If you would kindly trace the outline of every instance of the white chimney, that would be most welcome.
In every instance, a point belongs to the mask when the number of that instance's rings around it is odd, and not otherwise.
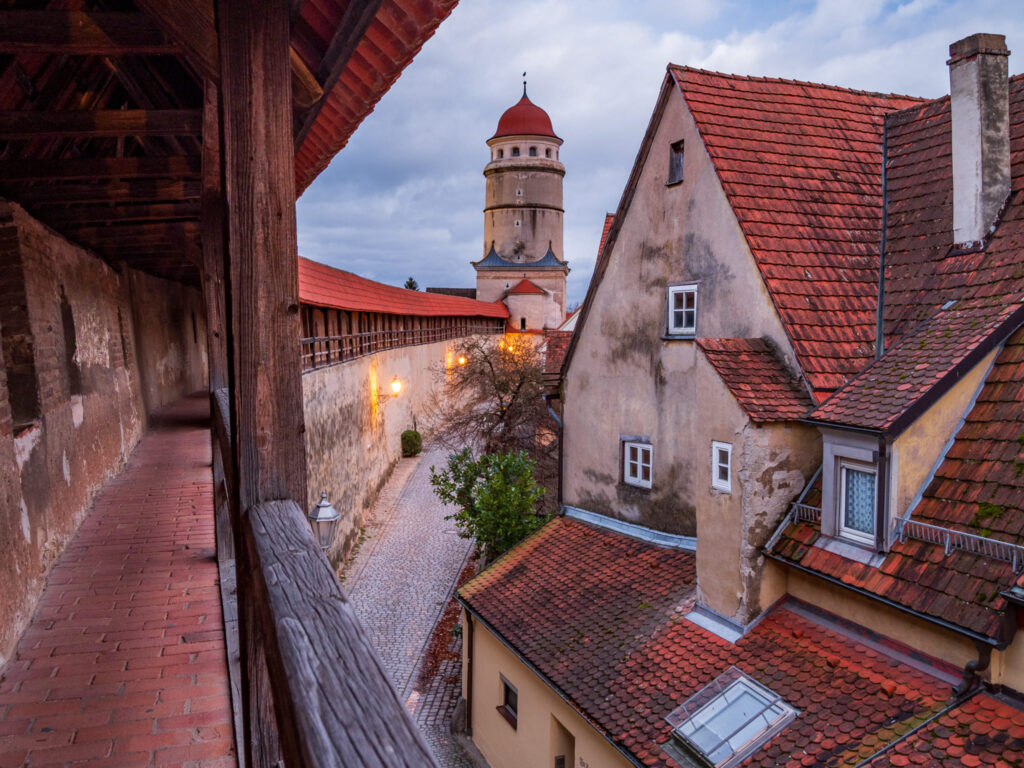
[[[952,156],[954,194],[953,239],[957,244],[982,241],[1010,193],[1009,111],[1008,106],[1008,54],[1004,35],[976,34],[951,44],[949,62],[951,90]]]

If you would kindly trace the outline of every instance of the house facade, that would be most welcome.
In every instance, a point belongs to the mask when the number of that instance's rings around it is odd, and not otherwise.
[[[1008,76],[1006,43],[999,35],[974,35],[950,46],[951,97],[928,101],[783,80],[732,76],[670,66],[634,167],[611,225],[563,367],[563,514],[462,589],[466,644],[463,680],[471,737],[492,765],[906,765],[910,755],[921,765],[1012,763],[1024,750],[1024,641],[1019,637],[1024,564],[1024,170],[1024,78]]]

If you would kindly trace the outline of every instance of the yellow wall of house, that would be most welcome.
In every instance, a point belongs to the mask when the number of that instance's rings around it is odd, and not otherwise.
[[[918,651],[930,655],[962,669],[967,662],[978,658],[978,653],[972,641],[961,635],[934,625],[815,577],[790,569],[787,582],[787,590],[790,595],[830,612],[880,634],[904,643]]]
[[[895,519],[905,513],[940,458],[944,455],[947,445],[983,383],[998,350],[994,350],[967,373],[943,396],[904,431],[894,443],[897,469],[896,487],[891,519]]]
[[[565,748],[567,741],[573,745],[574,768],[628,768],[631,764],[592,726],[588,723],[493,635],[477,621],[473,620],[472,636],[473,672],[471,706],[472,739],[492,768],[553,768],[556,747]],[[514,729],[496,709],[502,702],[502,675],[518,690],[518,726]],[[463,695],[468,691],[464,652]],[[462,626],[467,626],[465,611]]]
[[[1024,631],[1018,630],[1011,645],[1003,652],[995,651],[992,656],[990,676],[993,683],[1006,686],[1018,692],[1024,692]]]

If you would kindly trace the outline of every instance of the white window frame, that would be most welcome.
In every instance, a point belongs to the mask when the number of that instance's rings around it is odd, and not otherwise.
[[[870,463],[840,458],[837,469],[837,518],[836,523],[838,532],[841,537],[862,544],[872,546],[876,543],[878,519],[877,518],[878,466]],[[867,533],[845,526],[846,492],[846,484],[845,479],[846,473],[849,469],[872,474],[875,480],[875,496],[872,506],[873,529],[871,533]]]
[[[731,473],[732,445],[724,442],[712,441],[712,480],[711,484],[714,489],[731,494]],[[727,476],[725,480],[720,479],[718,471],[722,465],[719,459],[719,451],[726,451],[726,460],[725,467],[727,472]]]
[[[688,337],[694,337],[696,333],[696,328],[698,304],[697,290],[699,286],[695,283],[673,285],[668,287],[667,304],[667,331],[669,335]],[[674,302],[675,296],[681,294],[688,294],[693,296],[693,326],[678,325],[674,325],[674,315],[675,311]],[[684,303],[684,318],[686,311]]]
[[[623,482],[628,485],[649,489],[652,487],[653,473],[653,449],[651,444],[647,442],[623,440],[622,445],[622,472]],[[634,447],[637,451],[637,461],[633,462],[630,458],[630,451]],[[646,465],[648,472],[648,480],[643,480],[643,469]],[[636,463],[637,470],[636,474],[631,473],[631,463]],[[645,452],[647,456],[647,461],[642,460]]]

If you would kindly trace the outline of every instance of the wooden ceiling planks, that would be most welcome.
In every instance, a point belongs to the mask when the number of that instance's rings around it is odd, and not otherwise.
[[[63,0],[57,10],[49,0],[0,0],[0,195],[16,201],[53,229],[95,251],[111,264],[124,263],[164,277],[197,284],[199,272],[183,248],[194,244],[199,213],[202,132],[203,78],[219,79],[212,0],[185,0],[172,6],[162,0],[134,0],[135,8],[122,0]],[[293,114],[296,136],[295,176],[300,194],[329,162],[458,0],[291,0],[291,58]]]

